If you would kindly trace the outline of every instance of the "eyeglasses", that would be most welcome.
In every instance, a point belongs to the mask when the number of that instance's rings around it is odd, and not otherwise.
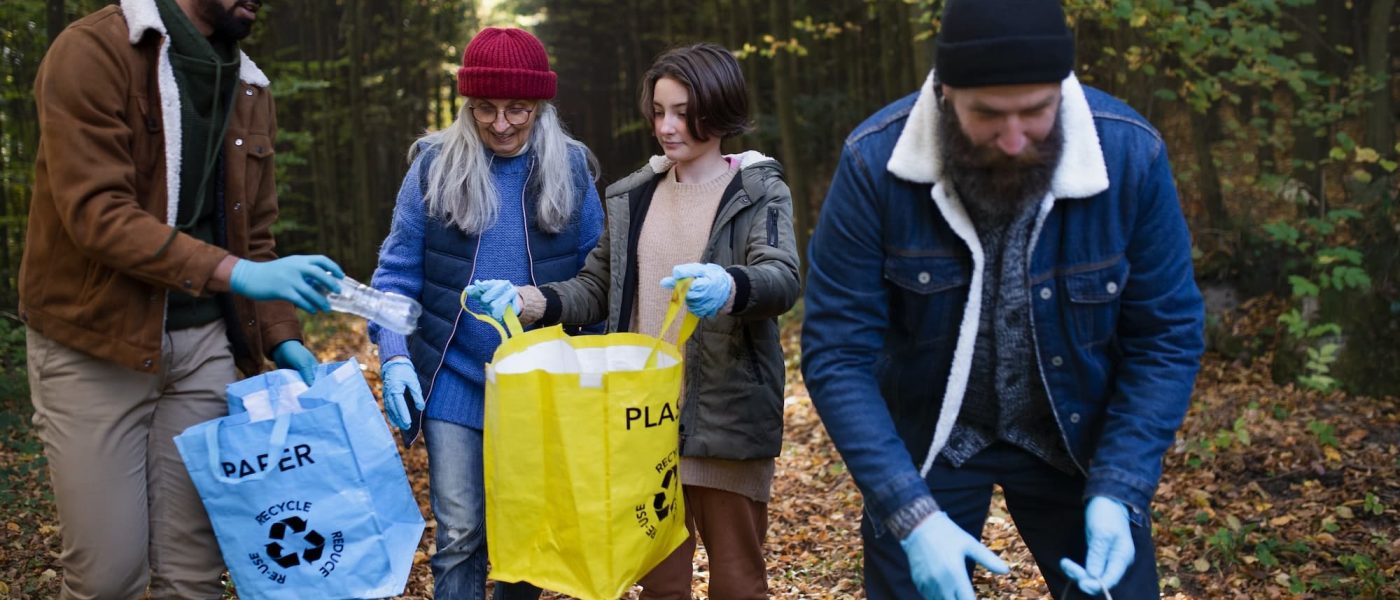
[[[533,109],[520,108],[516,107],[500,109],[488,104],[472,106],[471,110],[474,120],[482,124],[491,124],[495,122],[499,114],[504,113],[505,121],[512,125],[522,125],[527,122]]]

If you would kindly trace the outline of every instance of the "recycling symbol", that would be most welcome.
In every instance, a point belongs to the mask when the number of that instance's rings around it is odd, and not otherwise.
[[[320,559],[324,550],[325,538],[314,530],[308,530],[306,521],[299,517],[293,516],[273,523],[269,531],[270,542],[265,546],[268,556],[278,565],[284,569],[296,566],[304,560],[308,564]],[[288,535],[289,529],[292,534],[301,534],[306,549],[299,554],[293,549],[290,553],[282,544],[294,542]]]
[[[677,467],[673,465],[666,472],[661,483],[661,491],[654,495],[653,504],[658,520],[665,520],[675,506],[675,488],[678,487]]]

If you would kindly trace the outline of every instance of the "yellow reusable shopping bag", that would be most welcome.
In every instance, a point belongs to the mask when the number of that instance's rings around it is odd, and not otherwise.
[[[661,332],[669,331],[677,314],[684,314],[677,346],[647,335],[628,333],[571,337],[559,326],[524,332],[513,311],[506,310],[505,329],[491,317],[475,316],[494,325],[504,340],[485,369],[484,466],[487,544],[493,580],[522,581],[584,599],[616,599],[687,539],[679,475],[678,425],[682,372],[682,348],[698,320],[682,308],[687,281],[682,281],[673,295]]]

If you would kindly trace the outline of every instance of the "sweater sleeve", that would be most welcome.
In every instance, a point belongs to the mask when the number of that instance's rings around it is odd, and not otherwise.
[[[423,269],[424,235],[427,219],[425,199],[419,184],[430,161],[424,152],[417,157],[404,179],[397,197],[389,235],[381,246],[378,263],[371,280],[372,287],[419,300],[423,284]],[[384,328],[371,321],[369,328],[370,339],[379,345],[381,359],[408,354],[407,337]]]

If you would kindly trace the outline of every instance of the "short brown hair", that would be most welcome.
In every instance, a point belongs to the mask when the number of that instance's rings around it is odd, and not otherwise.
[[[687,127],[691,135],[703,142],[716,135],[723,139],[740,135],[750,130],[746,84],[740,66],[732,53],[720,45],[706,42],[667,51],[658,57],[643,77],[640,103],[639,107],[647,123],[655,125],[652,119],[655,83],[669,76],[688,90]]]

